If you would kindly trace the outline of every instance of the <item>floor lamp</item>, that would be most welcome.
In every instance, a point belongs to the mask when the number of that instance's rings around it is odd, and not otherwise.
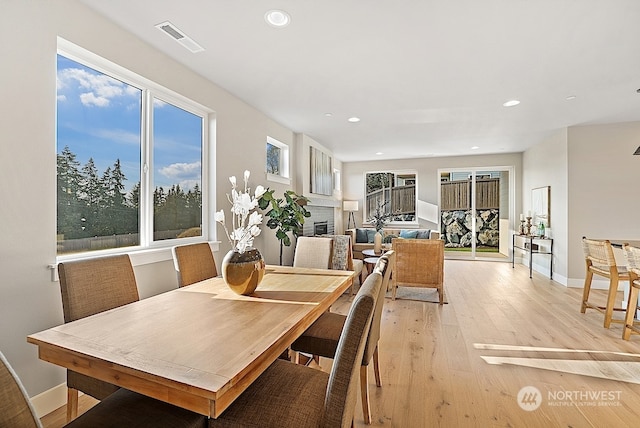
[[[353,221],[353,223],[354,227],[358,227],[356,225],[354,214],[355,211],[358,211],[359,207],[359,205],[358,201],[343,201],[343,211],[348,211],[349,213],[347,229],[351,229],[351,221]]]

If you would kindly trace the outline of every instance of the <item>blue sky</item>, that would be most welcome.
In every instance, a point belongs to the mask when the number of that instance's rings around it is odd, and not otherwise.
[[[58,54],[57,89],[57,154],[68,146],[82,166],[92,157],[100,175],[119,158],[127,180],[125,184],[127,191],[140,180],[141,90],[105,75]],[[202,124],[201,118],[157,99],[154,103],[154,186],[170,187],[174,184],[180,184],[186,191],[196,183],[201,184],[201,146]]]

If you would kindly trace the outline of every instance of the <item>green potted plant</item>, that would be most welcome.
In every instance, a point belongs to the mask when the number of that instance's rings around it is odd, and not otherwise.
[[[378,233],[382,233],[384,227],[389,220],[393,215],[393,214],[389,212],[385,212],[383,208],[387,205],[388,201],[382,202],[378,201],[376,208],[374,212],[368,220],[368,222],[372,224]]]
[[[386,224],[393,215],[389,212],[385,212],[384,208],[388,201],[383,201],[385,202],[378,201],[376,208],[372,216],[367,220],[372,224],[376,230],[376,233],[374,237],[374,253],[378,254],[382,252],[381,250],[383,229]]]
[[[291,240],[288,234],[291,231],[296,238],[302,233],[303,224],[306,218],[310,217],[311,213],[304,207],[309,201],[306,197],[298,195],[293,190],[288,190],[284,192],[284,198],[274,198],[274,190],[267,190],[260,198],[258,203],[261,210],[271,209],[264,215],[267,219],[267,227],[276,230],[276,236],[280,243],[280,252],[279,257],[280,265],[283,265],[283,246],[291,246]]]

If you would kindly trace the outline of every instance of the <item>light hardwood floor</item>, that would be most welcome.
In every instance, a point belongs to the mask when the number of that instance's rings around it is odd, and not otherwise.
[[[602,328],[603,315],[593,310],[580,314],[581,289],[569,289],[535,272],[533,279],[528,279],[528,269],[520,264],[514,270],[509,263],[447,260],[445,264],[445,293],[448,304],[440,306],[427,300],[437,301],[436,290],[400,288],[397,301],[386,298],[379,346],[382,387],[377,389],[371,372],[369,389],[371,397],[372,426],[401,427],[617,427],[637,426],[640,419],[640,336],[632,336],[630,341],[621,340],[621,324],[613,324],[609,330]],[[63,408],[42,419],[46,428],[63,426]],[[530,404],[519,405],[518,395],[523,387],[535,387],[540,394],[527,395]],[[335,312],[346,313],[352,297],[344,295],[334,307]],[[359,402],[355,414],[355,426],[365,427]],[[329,370],[332,361],[321,359],[322,369]],[[604,299],[604,291],[594,290],[593,293]]]

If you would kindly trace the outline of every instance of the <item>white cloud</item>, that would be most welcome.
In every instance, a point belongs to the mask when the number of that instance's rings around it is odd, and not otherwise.
[[[65,102],[67,99],[65,95],[58,95],[57,98],[57,100],[61,102]]]
[[[166,177],[171,179],[194,180],[200,177],[201,169],[201,164],[199,161],[192,163],[176,163],[163,167],[159,169],[159,173]]]
[[[161,108],[168,104],[167,103],[159,99],[155,98],[154,97],[153,102],[154,107]]]
[[[70,90],[80,90],[79,98],[84,105],[101,107],[105,107],[109,105],[111,100],[116,98],[123,97],[139,96],[140,91],[136,88],[103,74],[93,74],[85,70],[78,68],[68,68],[59,71],[57,77],[57,87],[59,92]]]
[[[131,132],[120,129],[97,129],[89,133],[92,135],[96,136],[100,138],[117,142],[131,144],[139,146],[140,144],[140,135],[136,133]]]
[[[109,105],[109,99],[102,97],[96,96],[94,93],[90,92],[88,93],[84,93],[80,94],[80,99],[83,105],[89,106],[94,105],[100,107],[104,107]]]
[[[186,192],[189,190],[195,189],[194,188],[196,184],[201,188],[201,184],[199,179],[193,179],[191,180],[183,180],[179,182],[180,188],[184,190]]]

